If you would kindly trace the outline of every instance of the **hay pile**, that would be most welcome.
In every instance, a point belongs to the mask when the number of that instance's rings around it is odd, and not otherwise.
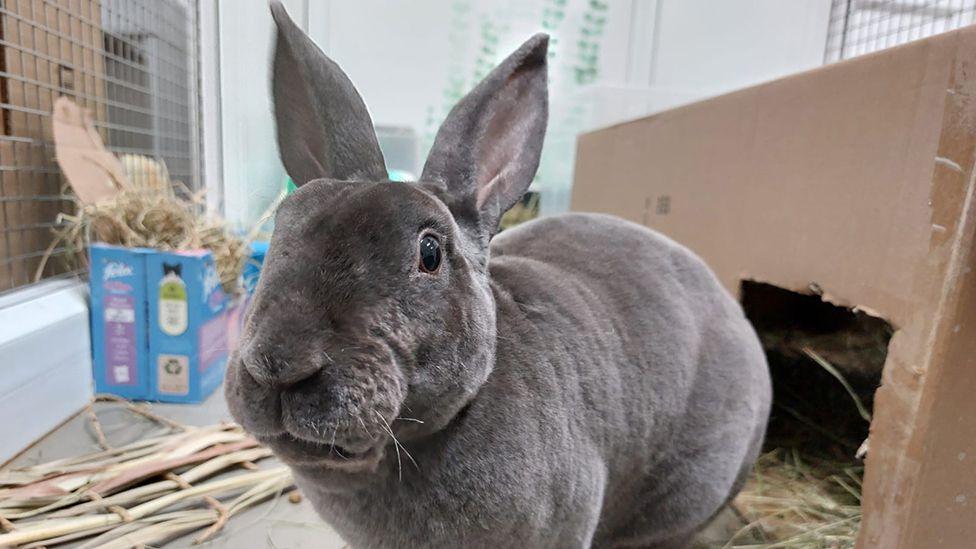
[[[843,549],[855,547],[861,520],[861,495],[864,467],[858,456],[867,446],[865,439],[870,421],[870,387],[854,387],[828,360],[812,349],[804,348],[801,353],[809,360],[804,366],[794,362],[784,366],[774,355],[770,356],[773,370],[784,367],[795,372],[796,378],[774,377],[774,393],[778,391],[766,443],[766,451],[757,462],[754,474],[732,505],[740,516],[741,526],[725,544],[724,548],[755,549],[791,548],[808,549]]]
[[[90,232],[92,240],[130,247],[144,247],[167,251],[210,250],[214,256],[217,270],[225,291],[236,290],[238,279],[249,256],[249,247],[245,240],[231,233],[222,220],[200,214],[201,207],[197,200],[180,198],[171,188],[135,187],[123,190],[112,200],[82,207],[76,217],[67,219],[75,230]]]
[[[113,198],[94,203],[77,202],[77,214],[61,214],[59,221],[62,227],[50,249],[63,244],[80,252],[84,250],[86,241],[133,247],[151,248],[163,251],[187,251],[205,249],[213,253],[217,270],[224,290],[230,293],[237,293],[239,278],[250,255],[248,240],[235,235],[220,218],[204,214],[203,194],[193,194],[181,182],[171,180],[164,164],[140,155],[123,155],[120,159],[129,179],[129,184],[119,189]],[[43,261],[37,272],[43,272]]]
[[[755,474],[735,501],[735,506],[747,523],[727,542],[726,547],[757,549],[788,548],[828,549],[854,548],[861,518],[860,502],[863,467],[841,460],[812,456],[793,448],[780,448],[762,455],[757,463]]]

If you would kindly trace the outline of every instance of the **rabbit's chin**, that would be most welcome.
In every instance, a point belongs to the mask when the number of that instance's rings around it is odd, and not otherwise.
[[[374,445],[362,451],[355,452],[327,443],[319,443],[297,438],[288,433],[278,435],[258,437],[264,444],[271,448],[275,455],[286,464],[293,467],[304,469],[326,469],[338,472],[355,473],[374,473],[384,454],[384,449],[382,445]]]

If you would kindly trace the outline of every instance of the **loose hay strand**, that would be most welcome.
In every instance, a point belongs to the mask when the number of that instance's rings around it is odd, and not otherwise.
[[[851,398],[857,408],[859,413],[864,420],[868,422],[872,420],[871,414],[853,388],[844,377],[837,369],[818,353],[808,347],[803,347],[803,352],[818,364],[822,368],[829,373],[840,382]]]

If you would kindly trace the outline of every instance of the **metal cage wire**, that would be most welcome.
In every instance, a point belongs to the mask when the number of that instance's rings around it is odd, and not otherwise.
[[[976,12],[976,0],[832,0],[825,57],[825,62],[832,62],[872,52],[965,26],[973,23]]]
[[[58,212],[73,212],[72,199],[56,164],[52,139],[51,112],[54,99],[65,94],[90,111],[104,142],[114,152],[144,155],[165,162],[171,176],[194,189],[200,186],[201,163],[199,115],[199,45],[196,0],[0,0],[0,232],[0,293],[33,282],[38,274],[43,278],[74,275],[66,247],[51,248]],[[38,266],[47,255],[47,266],[39,273]]]

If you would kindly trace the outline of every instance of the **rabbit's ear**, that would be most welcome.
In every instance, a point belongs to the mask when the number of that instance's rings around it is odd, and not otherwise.
[[[308,36],[293,22],[280,2],[272,1],[270,8],[277,27],[272,78],[272,91],[280,156],[287,171],[297,186],[314,179],[325,178],[343,180],[386,180],[387,173],[372,123],[364,102],[344,72],[316,46]]]
[[[547,77],[547,34],[536,34],[505,60],[452,109],[439,130],[423,171],[422,180],[438,183],[443,186],[449,206],[460,221],[475,221],[478,227],[490,237],[496,230],[500,218],[527,190],[538,168],[548,116]],[[462,218],[476,216],[474,220]]]

